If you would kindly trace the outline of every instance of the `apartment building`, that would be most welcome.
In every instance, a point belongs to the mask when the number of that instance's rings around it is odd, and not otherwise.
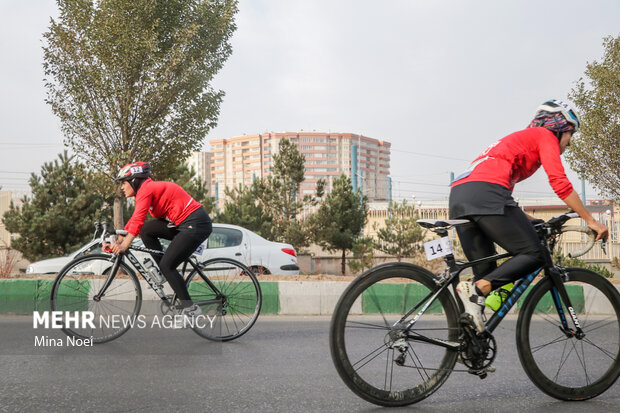
[[[305,180],[301,183],[300,196],[315,194],[317,182],[322,178],[327,182],[326,191],[330,192],[333,179],[343,174],[357,180],[353,185],[359,187],[371,201],[387,200],[389,188],[388,181],[390,161],[390,143],[356,134],[349,133],[299,132],[269,133],[239,136],[226,139],[218,139],[209,141],[212,147],[211,170],[212,193],[218,200],[219,207],[223,205],[225,188],[251,184],[254,178],[260,178],[269,176],[273,156],[278,153],[279,144],[282,139],[289,139],[305,157]]]
[[[190,168],[193,168],[197,176],[207,183],[211,183],[211,166],[212,152],[193,152],[187,160],[187,163]],[[211,189],[209,185],[209,194],[211,194]]]

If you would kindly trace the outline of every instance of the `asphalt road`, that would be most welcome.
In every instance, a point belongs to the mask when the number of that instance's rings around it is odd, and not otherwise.
[[[246,411],[285,412],[377,411],[385,409],[366,402],[352,393],[339,378],[332,364],[328,346],[329,317],[262,317],[250,332],[236,341],[222,344],[206,341],[189,330],[168,330],[154,329],[132,330],[114,342],[80,350],[66,347],[53,348],[42,355],[33,350],[32,317],[1,316],[0,324],[0,411],[87,411],[110,412],[151,411],[205,411],[228,412]],[[618,411],[620,404],[620,382],[604,394],[587,402],[560,402],[542,393],[527,378],[520,365],[514,344],[515,321],[508,319],[495,333],[499,349],[496,372],[483,381],[466,373],[454,373],[442,388],[420,403],[393,411],[440,412],[605,412]]]

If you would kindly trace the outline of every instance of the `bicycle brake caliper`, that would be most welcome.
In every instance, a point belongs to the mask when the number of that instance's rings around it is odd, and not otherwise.
[[[441,273],[436,274],[434,278],[434,282],[439,286],[441,286],[449,279],[450,271],[449,273],[449,268],[445,268],[445,270]]]

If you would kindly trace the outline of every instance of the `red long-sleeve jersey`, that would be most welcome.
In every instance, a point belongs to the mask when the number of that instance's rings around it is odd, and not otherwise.
[[[513,133],[490,145],[484,152],[473,161],[469,169],[457,177],[452,186],[456,186],[468,182],[487,182],[501,185],[512,191],[515,184],[531,176],[542,165],[548,177],[550,184],[554,191],[561,199],[565,199],[573,191],[573,187],[567,177],[560,158],[561,154],[557,137],[548,129],[540,127],[534,127]]]
[[[132,216],[125,226],[124,229],[135,236],[139,234],[144,223],[148,212],[155,218],[164,218],[178,225],[193,212],[200,208],[202,205],[191,197],[185,190],[175,183],[163,181],[153,181],[149,177],[140,187],[136,195],[136,205]]]

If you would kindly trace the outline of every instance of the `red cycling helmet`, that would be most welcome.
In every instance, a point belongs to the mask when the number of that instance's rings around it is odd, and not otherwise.
[[[126,165],[121,168],[116,177],[115,181],[123,181],[132,180],[136,178],[146,178],[150,177],[151,173],[151,168],[149,162],[134,162]]]

